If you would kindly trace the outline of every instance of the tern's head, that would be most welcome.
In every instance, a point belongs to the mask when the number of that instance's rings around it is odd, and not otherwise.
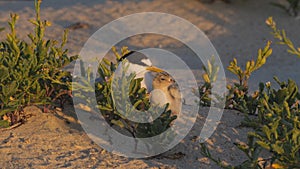
[[[136,51],[131,51],[129,52],[120,58],[119,61],[121,61],[125,59],[126,59],[132,64],[133,64],[145,67],[152,66],[152,62],[151,61],[147,56],[140,52]]]

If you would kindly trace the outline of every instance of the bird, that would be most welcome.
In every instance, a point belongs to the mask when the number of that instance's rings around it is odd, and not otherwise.
[[[165,71],[157,67],[153,66],[151,60],[141,53],[136,51],[130,51],[119,59],[118,60],[119,63],[125,60],[127,60],[129,64],[129,69],[128,67],[127,73],[135,73],[136,75],[135,79],[136,78],[143,78],[143,80],[141,82],[141,87],[143,87],[147,89],[147,93],[150,93],[152,90],[152,84],[153,80],[157,73],[159,73]],[[118,65],[121,66],[121,64]]]
[[[153,90],[151,91],[149,100],[152,105],[163,106],[165,106],[168,102],[169,104],[168,110],[171,110],[171,115],[176,115],[178,116],[181,111],[181,102],[182,104],[181,98],[181,94],[178,85],[172,76],[166,72],[159,72],[154,78],[152,84]]]
[[[135,73],[137,78],[144,78],[141,82],[141,87],[145,87],[149,96],[149,100],[152,105],[163,107],[168,103],[169,105],[167,110],[171,110],[171,116],[176,115],[178,116],[181,111],[182,102],[181,99],[181,94],[177,83],[171,75],[162,69],[157,67],[152,64],[151,60],[141,53],[136,51],[131,51],[121,57],[118,61],[119,63],[125,60],[127,60],[129,64],[128,68],[127,73]]]

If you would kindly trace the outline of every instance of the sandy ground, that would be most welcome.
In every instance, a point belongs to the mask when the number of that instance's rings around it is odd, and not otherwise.
[[[226,4],[219,2],[212,4],[204,4],[196,0],[190,0],[184,1],[180,0],[129,1],[110,1],[76,0],[71,1],[51,0],[42,2],[42,17],[52,22],[53,26],[48,29],[47,37],[56,38],[60,37],[64,27],[79,22],[87,25],[82,28],[70,31],[68,47],[71,54],[78,54],[86,41],[94,32],[107,23],[122,16],[139,12],[153,11],[173,14],[188,20],[203,30],[216,48],[225,67],[234,56],[242,63],[249,59],[253,59],[256,55],[257,49],[263,47],[267,40],[274,40],[264,22],[268,16],[273,16],[279,27],[285,28],[289,36],[296,44],[300,44],[300,40],[297,35],[300,29],[299,20],[289,16],[283,11],[270,5],[271,0],[260,1],[256,0],[233,0],[233,4]],[[33,108],[28,109],[27,113],[33,114],[27,123],[13,130],[3,131],[0,135],[0,152],[3,158],[0,159],[0,166],[7,168],[121,168],[218,168],[215,164],[211,162],[200,154],[197,138],[207,110],[200,111],[198,120],[193,129],[181,143],[171,150],[170,154],[164,157],[147,159],[133,159],[117,156],[107,152],[90,140],[79,125],[72,108],[67,104],[65,111],[57,111],[53,113],[44,114]],[[248,129],[238,127],[243,117],[237,112],[226,110],[216,131],[209,141],[213,154],[231,164],[237,164],[245,159],[244,155],[232,144],[236,141],[245,141]],[[250,81],[250,86],[253,91],[259,82],[273,81],[271,77],[275,75],[284,80],[291,78],[300,83],[299,72],[299,58],[286,53],[284,47],[272,44],[274,53],[269,59],[264,67],[254,73]],[[21,38],[26,38],[26,34],[32,30],[32,26],[27,20],[34,17],[33,3],[29,1],[0,1],[0,27],[5,26],[11,12],[19,13],[20,17],[17,28]],[[172,40],[162,38],[158,36],[150,35],[145,38],[144,36],[137,36],[118,45],[128,45],[132,49],[139,49],[145,47],[164,47],[172,51],[178,52],[183,60],[187,62],[196,73],[196,77],[200,77],[201,63],[194,63],[190,55],[174,45]],[[182,151],[184,156],[178,159],[173,159],[169,156]],[[226,71],[226,77],[232,80],[233,76]],[[5,38],[2,31],[0,39]]]
[[[161,156],[147,159],[134,159],[117,156],[106,151],[89,139],[74,116],[74,111],[68,104],[65,110],[46,114],[41,112],[37,107],[28,107],[24,110],[27,114],[31,114],[32,117],[28,119],[28,122],[21,126],[12,130],[2,131],[0,138],[0,151],[3,155],[0,161],[1,166],[5,168],[218,168],[216,165],[201,155],[199,143],[199,134],[208,110],[203,108],[195,125],[188,135],[175,147]],[[243,162],[246,158],[232,143],[237,142],[245,141],[247,133],[249,129],[238,126],[244,117],[237,112],[231,111],[225,111],[223,118],[213,136],[207,142],[214,156],[224,159],[227,163],[231,163],[235,164]]]

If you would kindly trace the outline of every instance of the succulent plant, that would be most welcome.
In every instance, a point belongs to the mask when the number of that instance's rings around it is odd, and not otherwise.
[[[273,35],[275,39],[280,40],[277,42],[281,45],[284,45],[288,47],[287,52],[289,53],[297,56],[300,57],[300,48],[295,47],[292,41],[288,38],[284,29],[281,30],[277,28],[276,23],[273,19],[274,18],[270,17],[265,21],[266,23],[272,31],[272,35]]]
[[[271,42],[269,40],[264,48],[265,49],[259,49],[258,52],[256,61],[252,60],[251,61],[247,61],[245,66],[245,70],[242,70],[242,69],[238,64],[237,60],[235,58],[231,61],[229,66],[227,68],[228,70],[237,76],[238,82],[239,83],[235,83],[232,85],[228,85],[227,87],[229,91],[228,95],[227,96],[227,100],[226,107],[228,107],[232,106],[232,108],[240,111],[247,114],[254,114],[256,113],[257,103],[258,92],[253,93],[255,94],[249,95],[248,92],[248,82],[250,77],[253,72],[260,68],[265,64],[268,57],[272,54],[272,50],[270,47]]]
[[[204,83],[203,85],[198,87],[198,91],[192,91],[196,94],[195,95],[199,96],[200,100],[200,105],[203,106],[209,106],[211,105],[212,97],[212,91],[211,91],[213,87],[212,84],[216,81],[218,72],[219,72],[219,65],[218,67],[215,63],[215,58],[213,55],[210,60],[207,61],[207,67],[204,66],[202,67],[205,73],[202,76]]]
[[[201,144],[202,149],[201,153],[215,162],[220,166],[224,168],[264,168],[268,166],[283,168],[296,168],[300,166],[300,113],[299,107],[300,94],[297,86],[295,82],[289,79],[288,83],[280,82],[278,78],[274,77],[275,81],[280,85],[280,89],[275,89],[268,83],[264,84],[260,83],[260,88],[258,102],[257,106],[258,110],[258,119],[251,120],[251,122],[254,127],[254,131],[248,133],[248,142],[245,144],[235,143],[238,148],[245,153],[248,159],[241,164],[236,166],[224,165],[218,158],[218,160],[211,156],[205,144]],[[271,153],[271,157],[266,158],[262,158],[262,150],[268,151]]]
[[[82,90],[74,92],[74,96],[84,99],[90,110],[95,109],[99,109],[101,113],[104,117],[107,123],[113,127],[124,129],[124,134],[129,133],[131,137],[139,138],[143,138],[155,136],[167,130],[170,126],[172,122],[177,117],[171,115],[171,111],[167,110],[167,106],[163,107],[150,106],[149,97],[146,88],[141,87],[142,78],[136,78],[135,73],[127,73],[128,68],[129,68],[126,60],[119,61],[121,57],[128,53],[127,47],[123,47],[121,50],[121,54],[119,54],[116,48],[111,48],[116,58],[116,62],[109,61],[105,58],[99,63],[98,70],[98,76],[96,79],[94,86],[91,85],[89,77],[89,72],[86,68],[81,68],[84,72],[81,80],[77,80],[77,82],[72,84],[79,87],[76,87],[77,88]],[[126,117],[133,117],[138,113],[146,113],[151,112],[155,114],[161,114],[151,122],[147,123],[142,123],[134,122]],[[96,102],[93,101],[93,98],[90,98],[90,92],[94,92],[96,96]],[[121,71],[116,73],[116,69],[121,65]]]
[[[247,80],[251,73],[246,76],[246,72],[237,66],[237,62],[233,61],[230,66],[231,71],[239,77],[240,83],[235,85],[235,89],[229,88],[229,94],[233,94],[234,97],[228,97],[230,102],[233,99],[238,104],[238,110],[250,113],[257,112],[257,118],[251,119],[247,118],[242,124],[253,127],[253,131],[248,133],[248,140],[246,144],[236,143],[235,144],[240,150],[244,152],[248,159],[238,166],[224,165],[220,159],[213,158],[210,153],[205,144],[201,144],[201,153],[223,168],[299,168],[300,164],[300,122],[299,118],[300,114],[299,107],[300,94],[297,84],[292,80],[288,80],[288,82],[282,82],[276,77],[274,77],[275,82],[279,85],[279,89],[272,86],[270,82],[265,83],[260,83],[258,91],[252,96],[248,96],[247,92],[247,88],[242,88],[248,84],[243,81]],[[282,32],[276,28],[276,24],[271,17],[266,20],[267,25],[272,28],[274,37],[280,40],[280,44],[288,45],[289,50],[287,52],[300,56],[298,51],[282,29]],[[269,45],[260,53],[267,53],[263,56],[268,57]],[[249,69],[252,65],[256,65],[255,62],[251,63],[247,62],[251,66],[246,66],[246,70],[255,70],[255,68]],[[271,155],[266,158],[263,157],[263,151],[268,151]],[[264,64],[258,64],[258,68]]]
[[[29,21],[35,26],[34,34],[30,33],[28,36],[31,41],[27,42],[18,38],[15,27],[18,15],[14,14],[11,14],[11,20],[9,23],[10,30],[5,41],[0,42],[0,117],[8,113],[14,114],[10,120],[10,126],[20,120],[19,117],[13,117],[27,105],[44,105],[44,111],[48,111],[51,105],[55,104],[55,100],[61,100],[61,104],[64,100],[66,95],[71,95],[70,89],[71,79],[70,73],[61,69],[77,58],[77,56],[68,57],[68,50],[63,49],[67,39],[67,31],[64,32],[61,44],[58,44],[58,41],[54,40],[46,40],[44,37],[46,27],[51,25],[49,21],[42,21],[40,17],[40,5],[41,1],[35,1],[36,14],[36,18]]]

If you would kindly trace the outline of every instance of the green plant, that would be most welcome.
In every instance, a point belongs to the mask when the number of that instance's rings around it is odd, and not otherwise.
[[[300,119],[299,121],[300,113],[299,106],[300,94],[297,86],[295,82],[289,79],[288,83],[281,82],[275,77],[275,81],[280,85],[280,89],[273,89],[269,83],[265,84],[260,84],[260,95],[258,107],[258,118],[252,121],[255,125],[254,131],[248,133],[248,140],[247,144],[236,143],[237,147],[246,154],[249,159],[237,166],[232,166],[224,165],[218,158],[218,160],[211,156],[205,144],[201,144],[202,149],[201,151],[203,155],[213,160],[220,166],[224,168],[264,168],[269,165],[276,169],[276,167],[283,168],[297,168],[300,164]],[[270,152],[270,157],[262,158],[262,151],[264,150]]]
[[[258,146],[257,147],[257,143],[255,143],[254,138],[253,136],[248,136],[248,140],[247,144],[235,143],[235,144],[238,148],[240,150],[245,154],[248,159],[249,160],[246,160],[241,164],[234,166],[223,163],[220,159],[217,159],[212,156],[209,150],[205,144],[203,143],[200,144],[201,148],[201,154],[214,162],[219,166],[225,169],[246,169],[251,168],[252,169],[259,168],[263,168],[261,164],[260,166],[260,161],[259,156],[261,152],[262,148]]]
[[[297,56],[300,57],[300,48],[296,48],[293,43],[286,35],[286,34],[285,30],[281,30],[276,27],[276,22],[272,19],[274,18],[270,17],[266,20],[266,24],[272,29],[272,33],[275,38],[279,40],[278,44],[279,43],[281,45],[286,45],[288,47],[287,52],[288,52]]]
[[[219,71],[219,66],[216,65],[214,56],[212,56],[211,60],[208,60],[207,63],[207,67],[203,66],[203,69],[205,73],[202,76],[204,83],[203,85],[198,87],[198,94],[197,91],[193,91],[200,99],[200,105],[205,106],[210,106],[211,104],[212,99],[211,97],[212,91],[211,91],[213,86],[212,85],[216,80],[217,79],[217,75]]]
[[[263,96],[260,100],[258,113],[259,121],[258,125],[260,126],[254,133],[248,133],[257,139],[256,143],[263,148],[271,152],[272,152],[271,162],[277,161],[279,163],[284,166],[292,167],[296,167],[300,165],[300,115],[299,104],[300,96],[297,85],[294,81],[290,80],[286,84],[285,82],[281,82],[275,77],[275,81],[280,85],[280,89],[276,90],[271,88],[271,85],[268,85],[265,92],[263,92]]]
[[[27,42],[18,38],[15,28],[16,22],[19,16],[15,14],[11,14],[11,21],[9,22],[10,32],[7,36],[6,40],[0,43],[0,117],[4,120],[2,115],[7,115],[11,125],[20,121],[23,118],[17,114],[27,105],[43,105],[46,112],[49,109],[51,105],[55,104],[55,100],[60,100],[62,105],[66,95],[71,95],[70,85],[71,83],[71,77],[69,72],[61,70],[62,68],[78,57],[76,56],[68,57],[68,50],[64,50],[63,48],[67,40],[67,31],[64,32],[62,43],[58,45],[58,41],[54,40],[46,40],[44,37],[46,27],[52,25],[47,21],[42,21],[40,18],[40,5],[41,1],[35,1],[36,18],[29,21],[36,26],[35,27],[34,34],[30,33],[28,36],[31,41]]]
[[[171,111],[166,109],[168,105],[161,107],[150,106],[147,90],[141,86],[142,78],[136,78],[134,73],[127,73],[129,66],[126,60],[119,62],[120,58],[127,54],[129,51],[126,47],[122,47],[120,55],[115,48],[112,48],[116,58],[116,62],[109,61],[105,58],[99,63],[98,70],[98,76],[94,87],[90,82],[90,71],[85,69],[81,63],[81,67],[82,78],[75,83],[73,82],[74,89],[81,89],[78,91],[74,92],[74,96],[81,98],[84,104],[89,106],[88,110],[99,109],[101,113],[109,124],[113,127],[124,129],[124,131],[132,137],[139,138],[143,138],[155,136],[167,130],[171,126],[172,121],[176,119],[176,116],[171,116]],[[130,116],[133,117],[141,113],[146,113],[151,112],[155,114],[160,114],[157,118],[150,123],[139,123],[130,120],[126,118]],[[90,92],[94,92],[96,96],[96,102],[94,102],[92,98],[88,97],[91,96]]]
[[[288,6],[282,5],[284,4],[276,3],[272,2],[271,4],[284,10],[292,16],[296,16],[298,15],[299,5],[299,0],[285,0],[287,1],[289,5]]]
[[[112,116],[110,122],[122,128],[126,129],[130,132],[133,137],[150,137],[159,134],[167,129],[170,125],[170,123],[177,117],[171,117],[171,112],[166,109],[167,107],[163,108],[155,107],[150,108],[150,104],[146,89],[141,87],[142,78],[135,78],[135,74],[133,73],[128,74],[127,72],[129,67],[126,60],[124,60],[117,65],[111,62],[110,63],[104,60],[103,64],[100,65],[98,72],[102,79],[109,79],[100,85],[96,89],[97,93],[100,94],[101,100],[99,98],[98,104],[101,105],[99,108],[106,113],[106,117]],[[145,111],[152,111],[150,112],[160,113],[162,112],[161,116],[156,119],[151,123],[136,123],[127,119],[122,115],[129,116],[133,116],[138,113],[148,113]],[[113,50],[118,61],[123,56],[129,52],[126,47],[121,50],[122,54],[118,53],[114,47]],[[121,63],[121,73],[118,73],[118,75],[114,74],[115,69]],[[111,90],[112,87],[117,90]],[[127,96],[123,94],[128,92]],[[111,70],[107,69],[111,67]],[[127,101],[129,96],[129,102]]]
[[[202,154],[210,159],[223,168],[298,168],[300,165],[300,119],[299,121],[300,111],[299,107],[300,95],[297,84],[292,80],[288,80],[288,82],[281,82],[276,76],[274,79],[280,87],[279,89],[273,88],[270,82],[259,84],[259,89],[256,94],[255,102],[250,102],[252,106],[254,106],[257,111],[257,118],[250,120],[249,118],[243,123],[249,126],[253,127],[254,131],[248,133],[248,141],[246,144],[236,143],[236,146],[245,153],[248,159],[240,165],[235,166],[225,165],[218,159],[213,158],[205,144],[201,144],[202,149],[201,150]],[[273,21],[271,17],[267,19],[266,23],[272,28],[275,38],[279,39],[281,44],[287,45],[289,48],[288,52],[299,56],[299,50],[295,48],[292,42],[286,37],[285,32],[277,29],[274,21]],[[269,157],[263,158],[261,153],[265,151],[269,152]]]
[[[239,82],[232,85],[228,85],[227,87],[229,91],[226,101],[227,101],[226,105],[229,109],[230,106],[235,109],[244,113],[249,114],[255,114],[257,105],[257,100],[258,92],[256,92],[252,95],[249,96],[248,91],[248,81],[252,73],[256,70],[260,68],[265,64],[268,57],[272,54],[272,50],[270,47],[271,42],[270,44],[269,40],[264,48],[265,49],[259,49],[258,52],[256,61],[252,60],[246,62],[245,70],[242,70],[242,69],[238,64],[236,59],[235,58],[231,61],[229,66],[227,68],[228,70],[237,76]]]

